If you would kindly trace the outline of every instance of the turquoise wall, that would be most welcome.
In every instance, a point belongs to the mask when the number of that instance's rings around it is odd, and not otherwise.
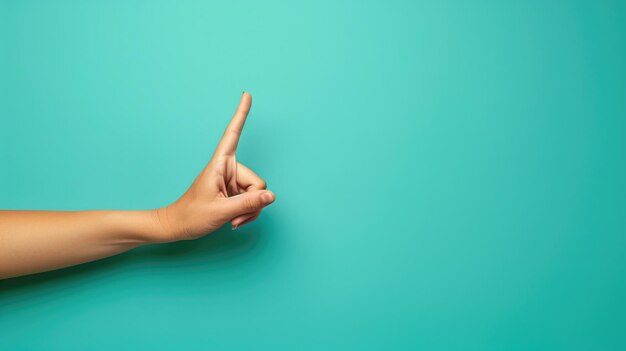
[[[0,7],[0,209],[143,209],[163,206],[181,194],[207,162],[244,89],[254,94],[254,105],[239,148],[238,159],[262,175],[279,200],[256,222],[233,233],[228,227],[198,241],[145,247],[105,260],[55,272],[0,281],[0,350],[77,350],[162,349],[211,350],[407,350],[626,350],[626,3],[622,1],[169,1],[119,1],[2,1]]]

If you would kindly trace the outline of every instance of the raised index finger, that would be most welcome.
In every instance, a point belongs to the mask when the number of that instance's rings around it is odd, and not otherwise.
[[[235,155],[236,150],[241,133],[251,106],[252,99],[250,93],[244,92],[241,97],[239,105],[233,117],[225,131],[223,136],[219,143],[215,153],[225,155]]]

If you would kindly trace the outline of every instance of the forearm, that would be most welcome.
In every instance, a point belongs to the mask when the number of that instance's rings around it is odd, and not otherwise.
[[[161,229],[155,211],[104,211],[57,212],[51,211],[0,211],[0,279],[62,268],[114,255],[153,241]]]

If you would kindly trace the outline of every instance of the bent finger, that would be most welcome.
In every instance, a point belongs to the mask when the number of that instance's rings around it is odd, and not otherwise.
[[[267,188],[267,184],[263,179],[250,169],[244,165],[238,162],[237,165],[237,185],[246,191],[255,190],[263,190]]]

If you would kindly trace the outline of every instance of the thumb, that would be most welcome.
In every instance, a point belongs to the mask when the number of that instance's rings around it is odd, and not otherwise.
[[[270,204],[275,201],[275,196],[273,192],[266,190],[254,190],[227,198],[225,209],[227,211],[229,218],[234,218],[241,215],[255,212]]]

